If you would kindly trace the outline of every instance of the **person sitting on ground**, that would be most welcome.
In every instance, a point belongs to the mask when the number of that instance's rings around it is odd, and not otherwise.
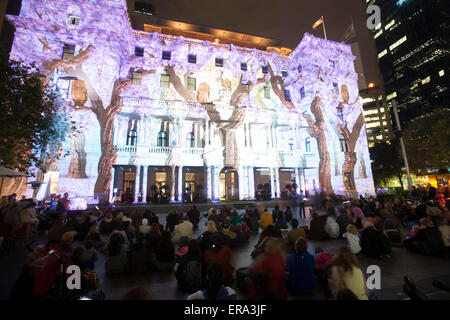
[[[340,229],[335,217],[334,214],[330,214],[327,218],[326,221],[325,230],[327,233],[329,237],[329,238],[334,239],[338,238],[340,234]]]
[[[134,241],[136,235],[135,232],[134,228],[131,224],[128,220],[123,223],[121,228],[118,230],[123,231],[126,233],[128,240],[130,243]]]
[[[347,225],[347,232],[344,233],[343,236],[347,240],[347,244],[351,251],[355,254],[357,254],[361,252],[360,239],[358,235],[358,231],[356,227],[352,224]]]
[[[58,218],[50,229],[48,230],[47,235],[47,239],[48,243],[58,243],[60,240],[63,234],[67,231],[66,227],[64,223],[64,218],[62,217],[58,217]]]
[[[237,296],[235,291],[229,287],[225,287],[223,283],[224,275],[223,267],[220,263],[214,262],[209,265],[207,269],[207,273],[206,277],[207,283],[206,289],[202,291],[198,291],[193,294],[189,295],[185,300],[237,300]]]
[[[290,223],[291,225],[291,229],[287,234],[287,239],[289,252],[295,252],[295,246],[294,248],[295,243],[298,238],[306,238],[306,233],[304,229],[299,227],[299,223],[297,219],[293,218]]]
[[[391,242],[393,246],[398,247],[403,247],[402,237],[400,229],[393,219],[387,218],[386,218],[383,223],[383,229],[385,233]]]
[[[261,216],[260,221],[260,226],[264,229],[268,227],[268,226],[273,224],[273,218],[272,216],[267,209],[266,207],[264,210],[264,211]]]
[[[331,291],[334,297],[337,297],[337,293],[341,290],[345,288],[349,289],[360,300],[368,300],[366,282],[363,273],[360,268],[358,260],[355,254],[347,247],[341,247],[333,260],[333,266],[331,270],[331,276],[330,285]]]
[[[420,219],[420,223],[423,228],[419,228],[416,235],[408,239],[404,240],[404,246],[410,251],[425,255],[436,256],[442,256],[445,250],[444,245],[442,238],[441,232],[439,230],[434,224],[431,219],[427,218]]]
[[[202,270],[203,258],[201,249],[199,243],[196,239],[192,239],[189,243],[187,253],[182,256],[178,265],[178,267],[175,273],[175,276],[178,282],[179,287],[184,291],[191,292],[201,289],[203,282],[203,274]]]
[[[288,227],[287,220],[284,213],[282,211],[278,214],[278,218],[276,222],[276,226],[277,224],[282,230],[286,230],[287,232]]]
[[[368,219],[364,219],[362,222],[363,228],[360,239],[361,251],[363,254],[369,257],[376,258],[390,257],[392,245],[389,239],[382,231],[376,230],[372,222]]]
[[[150,226],[148,225],[148,221],[145,217],[144,220],[143,218],[141,224],[139,228],[139,232],[145,235],[150,232]]]
[[[230,248],[228,246],[224,245],[219,235],[215,234],[212,239],[211,247],[206,250],[204,254],[204,265],[207,266],[213,262],[219,262],[222,266],[224,273],[224,277],[223,282],[227,285],[232,284],[234,280],[234,268],[231,261],[232,257]]]
[[[287,205],[286,210],[284,214],[285,217],[287,222],[289,223],[292,219],[293,218],[293,214],[290,206],[288,206]]]
[[[438,217],[436,220],[436,224],[438,228],[441,233],[442,242],[443,242],[445,248],[445,252],[443,253],[447,256],[450,255],[450,227],[448,224],[448,219],[445,217]]]
[[[89,230],[88,234],[87,234],[85,239],[86,241],[90,241],[95,249],[100,249],[102,246],[103,244],[100,235],[97,225],[93,225]]]
[[[138,233],[135,243],[132,244],[127,254],[128,260],[128,272],[131,274],[140,274],[149,271],[152,265],[152,251],[149,245],[145,244],[145,235],[141,233]]]
[[[127,266],[127,262],[126,251],[128,247],[124,242],[124,236],[126,239],[126,235],[117,231],[111,234],[108,244],[106,247],[105,274],[120,274],[126,272]]]
[[[171,241],[174,243],[180,243],[183,237],[189,241],[192,237],[193,231],[193,224],[190,222],[188,217],[183,217],[183,222],[175,226],[175,234],[172,239]]]
[[[107,213],[105,217],[101,220],[99,231],[103,234],[109,234],[114,230],[113,217],[111,213]]]
[[[236,227],[236,231],[235,231],[237,235],[236,244],[238,245],[242,245],[248,242],[249,240],[249,233],[243,231],[243,225],[241,224],[237,224]]]
[[[177,214],[176,214],[171,210],[169,210],[169,213],[166,218],[166,226],[165,230],[168,231],[173,232],[175,227],[179,222],[179,218]]]
[[[248,218],[248,225],[249,227],[251,232],[256,232],[256,234],[259,230],[259,222],[258,224],[259,215],[256,211],[255,213],[256,207],[255,210],[254,210],[250,210],[250,212]]]
[[[238,214],[236,210],[234,210],[232,214],[230,219],[230,223],[235,227],[237,226],[235,225],[242,223],[242,219]]]
[[[206,227],[206,231],[198,238],[202,252],[204,252],[210,247],[212,242],[212,238],[214,234],[217,234],[217,228],[215,222],[211,220],[209,220]]]
[[[291,290],[296,294],[304,294],[309,293],[313,290],[315,283],[315,278],[314,274],[315,266],[315,261],[314,256],[307,252],[307,241],[303,238],[298,238],[295,243],[295,252],[297,253],[289,254],[286,258],[286,264],[288,275],[288,285]]]
[[[156,246],[158,242],[161,238],[162,237],[162,233],[159,225],[155,223],[154,223],[150,226],[150,230],[145,236],[145,237],[148,243],[153,250],[156,250]]]
[[[322,248],[318,246],[315,250],[315,263],[314,270],[317,280],[326,283],[328,283],[328,272],[331,267],[332,267],[333,263],[333,255],[327,252],[324,252]]]
[[[123,223],[123,219],[122,221],[123,216],[123,212],[119,211],[115,216],[113,220],[114,229],[120,230],[119,229],[122,227]]]
[[[154,264],[158,271],[167,271],[172,270],[176,263],[175,253],[175,249],[173,244],[170,238],[170,232],[164,231],[160,240],[157,242],[155,252],[155,259]]]
[[[348,215],[350,222],[351,223],[355,225],[358,229],[361,228],[362,228],[362,221],[365,217],[365,216],[362,210],[354,203],[352,203],[350,207],[348,209]]]
[[[282,254],[282,239],[271,238],[267,243],[264,253],[258,257],[249,269],[249,273],[251,277],[255,281],[254,285],[250,286],[248,294],[250,299],[270,298],[273,299],[287,299],[287,294],[285,282],[285,275],[286,265],[285,260]]]
[[[191,209],[187,212],[187,216],[189,220],[193,225],[194,229],[197,229],[200,219],[200,212],[194,204]]]
[[[96,250],[91,241],[85,241],[84,243],[85,251],[81,258],[85,263],[88,269],[93,270],[91,271],[95,270],[95,263],[98,259],[98,255]]]
[[[281,211],[278,205],[275,205],[275,207],[273,211],[272,210],[272,215],[274,223],[276,223],[278,219],[283,213],[282,209]]]
[[[95,224],[96,223],[92,220],[90,215],[86,215],[83,220],[79,227],[79,232],[77,235],[77,236],[76,240],[80,241],[84,241],[91,227],[91,226]]]
[[[224,225],[222,232],[222,234],[226,236],[226,241],[227,242],[223,243],[231,247],[234,247],[236,243],[237,235],[234,231],[234,228],[232,224],[228,224],[228,223]]]
[[[340,231],[340,235],[342,235],[346,232],[347,228],[347,227],[350,223],[350,220],[346,212],[345,208],[339,208],[338,213],[336,220],[337,224],[338,223]]]
[[[311,240],[321,241],[326,240],[328,239],[328,235],[326,231],[325,230],[325,223],[323,219],[321,218],[317,212],[313,212],[311,221],[310,222],[309,231],[307,237]]]

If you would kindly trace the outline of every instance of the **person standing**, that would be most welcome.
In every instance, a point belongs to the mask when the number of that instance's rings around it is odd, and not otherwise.
[[[303,190],[301,190],[298,198],[299,200],[299,217],[304,219],[306,218],[305,205],[305,197],[303,193]]]

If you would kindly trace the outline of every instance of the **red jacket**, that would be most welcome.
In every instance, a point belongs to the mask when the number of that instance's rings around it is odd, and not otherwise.
[[[265,253],[255,265],[251,268],[250,272],[254,274],[263,273],[266,280],[265,286],[264,286],[266,290],[269,289],[276,291],[282,299],[287,299],[287,293],[285,283],[285,273],[286,267],[285,260],[281,254]]]
[[[234,271],[234,267],[230,264],[231,258],[231,252],[230,248],[226,246],[222,246],[222,247],[219,251],[215,252],[211,249],[206,250],[204,257],[204,262],[206,266],[213,262],[217,262],[221,264],[223,268],[224,274],[224,284],[229,285],[233,283],[234,277],[233,278]]]

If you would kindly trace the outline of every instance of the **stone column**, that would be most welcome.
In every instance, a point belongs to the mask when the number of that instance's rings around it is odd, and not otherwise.
[[[300,193],[301,179],[300,181],[301,175],[300,177],[298,168],[295,168],[295,177],[297,186],[296,191],[297,194],[301,194]]]
[[[179,166],[178,179],[178,195],[177,199],[178,201],[182,201],[183,200],[182,196],[183,190],[182,180],[183,176],[182,174],[183,170],[183,166]]]
[[[135,187],[135,203],[138,202],[138,198],[140,191],[140,172],[141,166],[137,164],[136,169]]]
[[[211,168],[209,165],[207,168],[207,184],[206,189],[207,195],[206,193],[207,199],[212,199],[212,185],[211,172]]]
[[[112,166],[111,170],[111,174],[112,178],[111,177],[110,187],[109,202],[112,203],[114,195],[114,190],[115,174],[115,166]]]
[[[279,168],[274,168],[275,173],[275,177],[276,193],[276,197],[279,198],[280,196],[280,189],[279,172]]]
[[[219,201],[220,199],[219,180],[220,182],[220,172],[217,166],[214,166],[214,175],[213,173],[214,180],[214,184],[213,188],[214,192],[214,199],[215,201]]]
[[[146,202],[147,194],[148,175],[148,166],[143,166],[143,173],[142,190],[142,202]]]
[[[176,167],[177,166],[173,165],[171,167],[171,200],[172,202],[175,201],[175,194],[176,188],[175,190],[176,182],[176,175],[175,173]]]
[[[254,171],[254,167],[249,167],[249,190],[250,196],[252,199],[255,198],[255,186]]]
[[[113,145],[117,145],[118,144],[119,130],[119,122],[117,118],[117,116],[115,116],[114,124],[113,141]]]
[[[274,174],[274,168],[272,167],[268,168],[270,169],[270,176],[271,192],[271,197],[274,198],[275,198],[275,191]]]

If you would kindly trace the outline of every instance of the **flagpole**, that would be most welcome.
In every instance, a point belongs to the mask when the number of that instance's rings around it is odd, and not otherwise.
[[[325,25],[324,17],[322,16],[321,16],[323,28],[324,32],[325,40],[327,40],[327,35]]]

